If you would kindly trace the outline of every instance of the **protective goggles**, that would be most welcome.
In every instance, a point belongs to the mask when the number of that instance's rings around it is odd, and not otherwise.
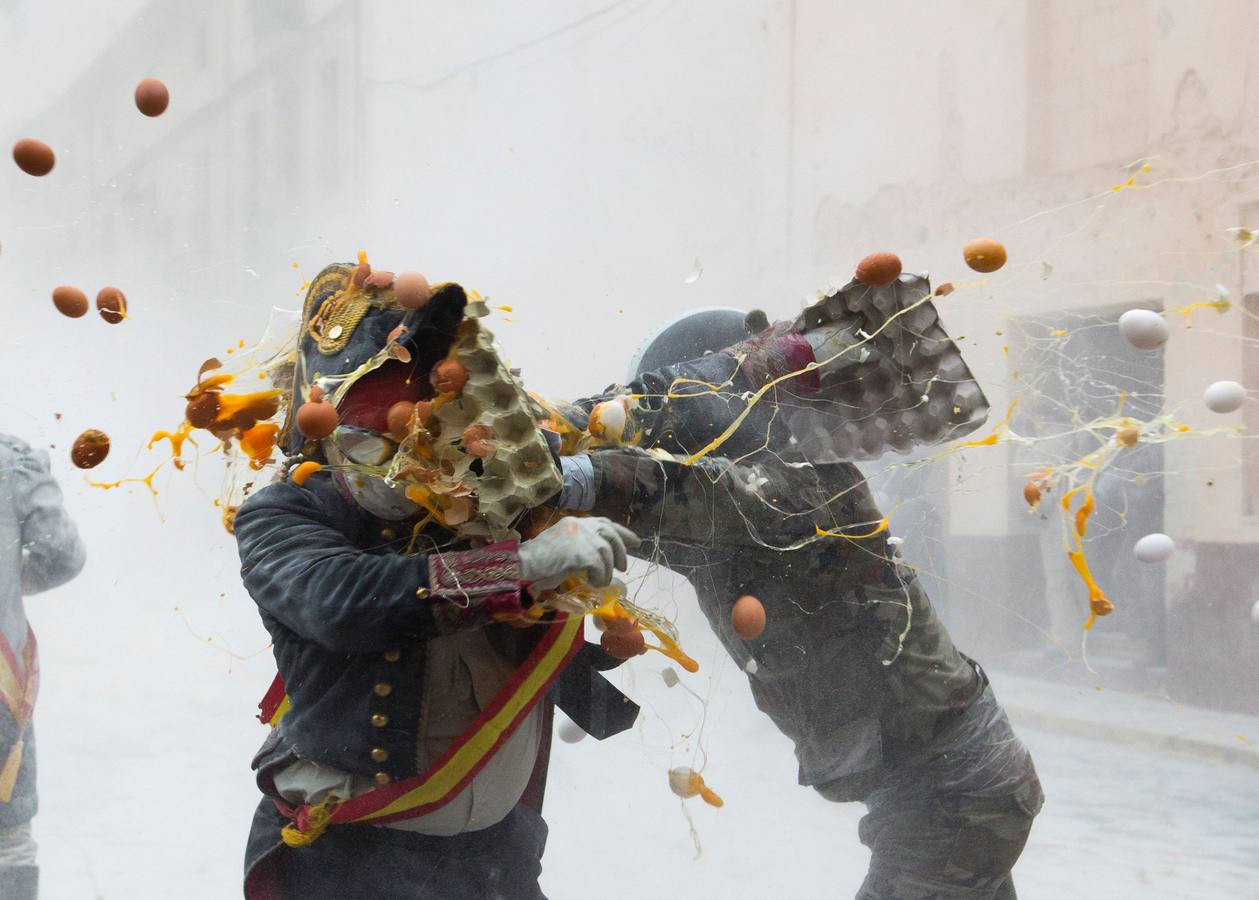
[[[341,425],[334,430],[330,438],[342,456],[352,464],[368,467],[387,468],[399,449],[398,442],[378,432],[354,426]]]

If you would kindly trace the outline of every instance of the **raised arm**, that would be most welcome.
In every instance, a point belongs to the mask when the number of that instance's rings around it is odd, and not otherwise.
[[[591,411],[601,402],[621,397],[631,398],[626,434],[638,434],[637,446],[659,448],[675,454],[690,455],[702,451],[738,420],[738,427],[716,448],[719,455],[735,458],[768,445],[781,449],[787,437],[776,408],[793,394],[816,391],[816,375],[804,369],[815,360],[811,349],[803,337],[789,332],[787,322],[718,352],[644,374],[629,384],[610,386],[604,393],[577,401],[567,412],[574,425],[585,429]],[[767,384],[795,371],[803,373],[767,389]]]
[[[12,468],[9,475],[14,503],[21,525],[23,559],[22,568],[22,591],[27,595],[49,590],[70,581],[82,570],[85,562],[85,549],[74,524],[64,509],[61,490],[51,475],[47,452],[31,450],[25,443],[9,440],[5,444],[12,453]]]
[[[587,503],[591,511],[624,523],[641,535],[676,541],[693,546],[753,546],[784,550],[801,546],[819,537],[819,530],[870,542],[867,548],[883,553],[883,536],[878,533],[882,518],[858,469],[850,464],[819,466],[785,463],[778,460],[736,462],[718,457],[708,457],[691,464],[631,449],[606,449],[589,454],[594,486]]]
[[[499,617],[520,615],[524,586],[546,587],[580,571],[596,586],[610,583],[614,569],[625,569],[627,550],[638,545],[636,534],[603,518],[573,518],[522,544],[509,541],[470,550],[404,555],[389,547],[378,553],[363,550],[351,537],[364,525],[356,510],[341,500],[327,475],[318,474],[299,486],[287,481],[268,486],[244,504],[234,520],[245,586],[260,608],[290,630],[329,649],[348,653],[369,652],[394,646],[400,637],[427,639],[453,631],[479,627]]]

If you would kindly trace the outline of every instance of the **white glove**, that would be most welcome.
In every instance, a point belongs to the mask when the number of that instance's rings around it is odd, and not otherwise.
[[[535,538],[523,542],[518,549],[523,581],[540,590],[552,589],[572,574],[584,574],[592,586],[605,586],[611,583],[614,569],[624,571],[627,566],[627,549],[635,549],[642,541],[631,530],[602,517],[565,517]]]

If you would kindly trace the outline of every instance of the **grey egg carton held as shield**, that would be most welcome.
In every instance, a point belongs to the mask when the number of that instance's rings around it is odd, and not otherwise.
[[[854,280],[841,288],[831,288],[803,312],[795,327],[807,334],[823,328],[835,334],[818,357],[821,391],[815,394],[795,394],[780,409],[799,450],[815,463],[874,459],[890,451],[902,453],[958,439],[978,429],[985,421],[990,410],[983,392],[962,357],[960,349],[942,327],[926,276],[903,274],[888,285],[873,287]]]
[[[490,332],[479,323],[487,310],[482,300],[468,304],[467,316],[449,356],[465,365],[469,379],[458,394],[434,411],[439,428],[429,444],[443,474],[440,482],[447,488],[456,484],[475,497],[475,513],[465,522],[450,523],[460,537],[498,540],[519,538],[513,525],[523,512],[543,503],[559,491],[563,482],[537,423],[544,414],[503,362]],[[474,425],[486,427],[493,450],[486,458],[470,456],[461,439],[466,429]],[[391,475],[399,476],[407,465],[401,453]]]

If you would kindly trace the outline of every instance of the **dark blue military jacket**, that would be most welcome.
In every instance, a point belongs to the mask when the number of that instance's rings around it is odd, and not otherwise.
[[[518,629],[469,617],[443,616],[441,597],[417,597],[417,589],[429,586],[428,554],[402,555],[411,529],[375,519],[341,494],[328,474],[319,472],[300,486],[285,480],[262,489],[242,506],[235,521],[244,581],[273,640],[274,657],[293,704],[254,760],[265,793],[269,788],[267,770],[296,756],[370,777],[382,772],[394,780],[415,775],[426,642],[452,627],[484,627],[501,653],[523,661],[543,629]],[[552,696],[571,718],[596,737],[606,737],[630,727],[638,709],[592,670],[610,668],[618,662],[593,645],[586,645],[552,688]],[[467,546],[450,546],[451,533],[438,529],[424,532],[427,544],[457,553]]]

